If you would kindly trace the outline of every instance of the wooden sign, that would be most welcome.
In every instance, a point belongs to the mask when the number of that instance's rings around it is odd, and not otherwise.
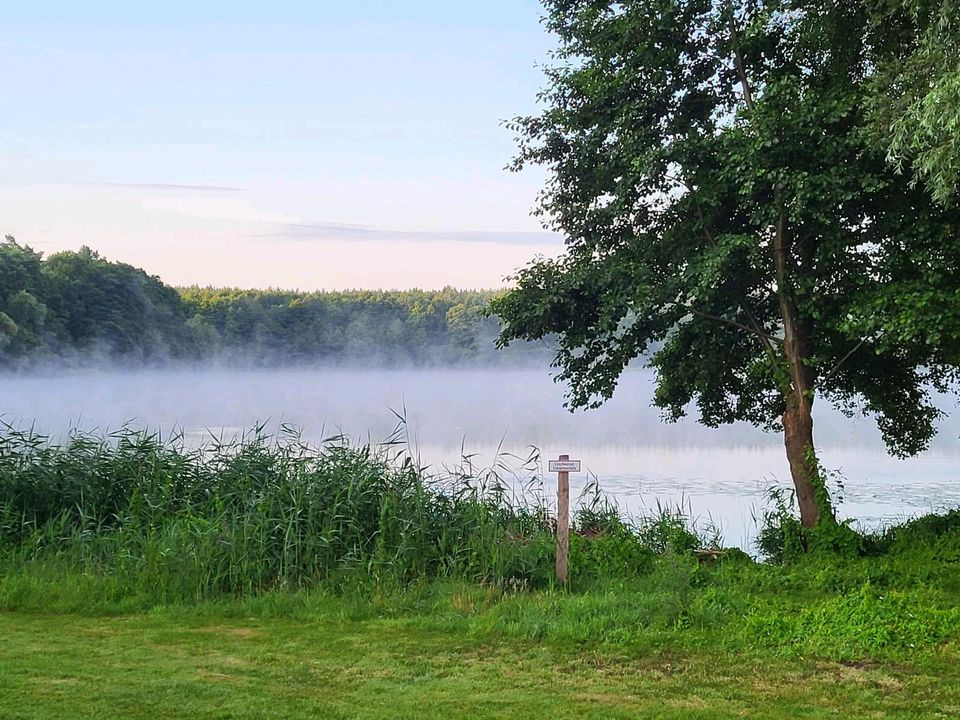
[[[580,472],[581,464],[579,460],[570,460],[568,455],[560,455],[558,460],[548,462],[549,472],[558,472],[557,507],[557,520],[556,531],[557,535],[556,574],[558,584],[562,586],[566,585],[568,581],[569,527],[569,472]]]

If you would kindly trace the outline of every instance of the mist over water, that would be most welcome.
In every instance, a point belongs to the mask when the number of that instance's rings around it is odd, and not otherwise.
[[[780,435],[769,434],[743,423],[710,430],[687,418],[676,424],[664,423],[652,402],[652,376],[644,370],[625,373],[614,399],[598,410],[571,413],[562,408],[564,390],[544,370],[359,370],[337,369],[232,370],[191,368],[148,371],[101,370],[0,376],[0,418],[14,425],[36,424],[37,430],[60,437],[72,428],[108,431],[126,423],[168,434],[180,430],[197,443],[210,434],[231,436],[264,422],[272,432],[287,424],[301,428],[306,439],[316,442],[338,433],[375,441],[387,438],[397,426],[397,413],[404,416],[411,444],[423,462],[435,465],[456,463],[464,452],[476,454],[475,464],[492,464],[499,451],[527,458],[531,445],[539,448],[545,460],[564,452],[579,460],[626,512],[638,513],[659,503],[682,504],[697,518],[720,526],[727,543],[748,547],[767,488],[790,483]],[[846,478],[840,514],[872,526],[960,503],[960,424],[955,417],[945,420],[931,450],[915,458],[900,461],[887,455],[873,420],[845,418],[822,402],[817,406],[815,432],[822,463]],[[574,495],[584,486],[587,473],[570,478]],[[940,406],[949,412],[957,403],[953,397],[942,397]],[[552,496],[554,477],[545,476],[545,491]]]

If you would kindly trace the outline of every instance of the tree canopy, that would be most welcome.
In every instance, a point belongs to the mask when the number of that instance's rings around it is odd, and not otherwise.
[[[220,362],[261,365],[283,365],[295,363],[432,364],[465,364],[517,362],[525,356],[541,354],[537,348],[504,354],[493,347],[500,323],[485,312],[493,292],[447,288],[439,290],[312,292],[202,288],[172,288],[138,268],[108,260],[89,248],[53,254],[47,258],[9,237],[0,246],[0,367],[23,367],[46,361],[88,364],[110,359],[126,364],[215,359]]]
[[[205,356],[247,357],[278,364],[315,361],[348,362],[367,364],[425,364],[492,363],[516,360],[532,351],[503,355],[493,346],[500,324],[484,312],[493,293],[449,288],[438,290],[315,292],[306,293],[276,290],[253,290],[186,288],[181,290],[182,300]]]
[[[550,171],[539,207],[545,224],[567,236],[567,252],[557,260],[538,259],[515,275],[516,288],[492,303],[504,323],[500,344],[557,334],[559,378],[569,382],[572,407],[596,406],[611,396],[626,365],[646,352],[658,378],[654,401],[673,420],[692,410],[710,427],[740,419],[783,432],[804,525],[811,526],[828,513],[814,452],[811,407],[818,396],[849,412],[874,413],[890,450],[900,455],[919,452],[932,437],[938,412],[927,398],[931,388],[944,388],[955,375],[943,342],[956,324],[939,334],[914,322],[916,311],[956,296],[958,284],[953,272],[960,216],[887,162],[887,149],[875,140],[870,108],[879,53],[890,53],[892,40],[864,3],[827,0],[631,0],[546,0],[546,25],[560,41],[541,96],[543,113],[514,121],[521,147],[514,168],[536,163]]]

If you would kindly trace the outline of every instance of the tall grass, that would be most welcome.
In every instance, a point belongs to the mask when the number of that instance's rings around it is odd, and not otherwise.
[[[126,429],[107,436],[74,432],[61,444],[37,433],[7,427],[0,434],[0,557],[7,572],[59,572],[93,578],[115,596],[148,596],[158,603],[262,593],[267,590],[409,584],[429,578],[452,578],[516,588],[550,585],[553,574],[553,529],[539,479],[537,454],[509,461],[500,454],[490,467],[478,467],[469,455],[458,466],[435,471],[420,467],[406,447],[400,431],[384,443],[355,445],[339,435],[312,446],[290,427],[270,438],[261,427],[231,440],[214,439],[193,448],[180,435],[165,439],[156,434]],[[571,560],[580,581],[612,572],[637,574],[649,567],[651,541],[626,525],[598,493],[580,512]],[[696,544],[698,540],[671,521],[660,543]]]

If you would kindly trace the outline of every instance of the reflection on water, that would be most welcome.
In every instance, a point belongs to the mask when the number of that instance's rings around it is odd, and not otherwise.
[[[659,503],[682,504],[705,522],[719,524],[728,543],[748,544],[768,487],[790,484],[780,438],[744,424],[709,430],[689,420],[667,425],[649,404],[652,393],[651,377],[645,372],[626,373],[614,399],[599,410],[572,414],[562,409],[563,390],[541,371],[358,371],[342,370],[226,371],[206,369],[197,371],[103,372],[0,378],[0,413],[8,423],[36,422],[41,430],[59,435],[72,426],[109,430],[127,422],[167,432],[177,427],[196,439],[209,432],[230,435],[264,421],[271,430],[285,422],[302,428],[306,437],[315,441],[339,432],[374,441],[389,436],[397,421],[391,409],[406,416],[408,436],[424,461],[436,464],[456,462],[462,448],[491,463],[498,449],[526,457],[530,445],[541,448],[544,459],[565,452],[580,460],[627,512],[638,513]],[[816,433],[823,465],[845,477],[842,514],[872,526],[960,503],[958,423],[947,420],[931,451],[906,461],[888,457],[872,421],[846,418],[821,404],[816,411]],[[571,477],[574,493],[583,487],[587,475]],[[953,409],[954,399],[942,397],[943,409]]]

